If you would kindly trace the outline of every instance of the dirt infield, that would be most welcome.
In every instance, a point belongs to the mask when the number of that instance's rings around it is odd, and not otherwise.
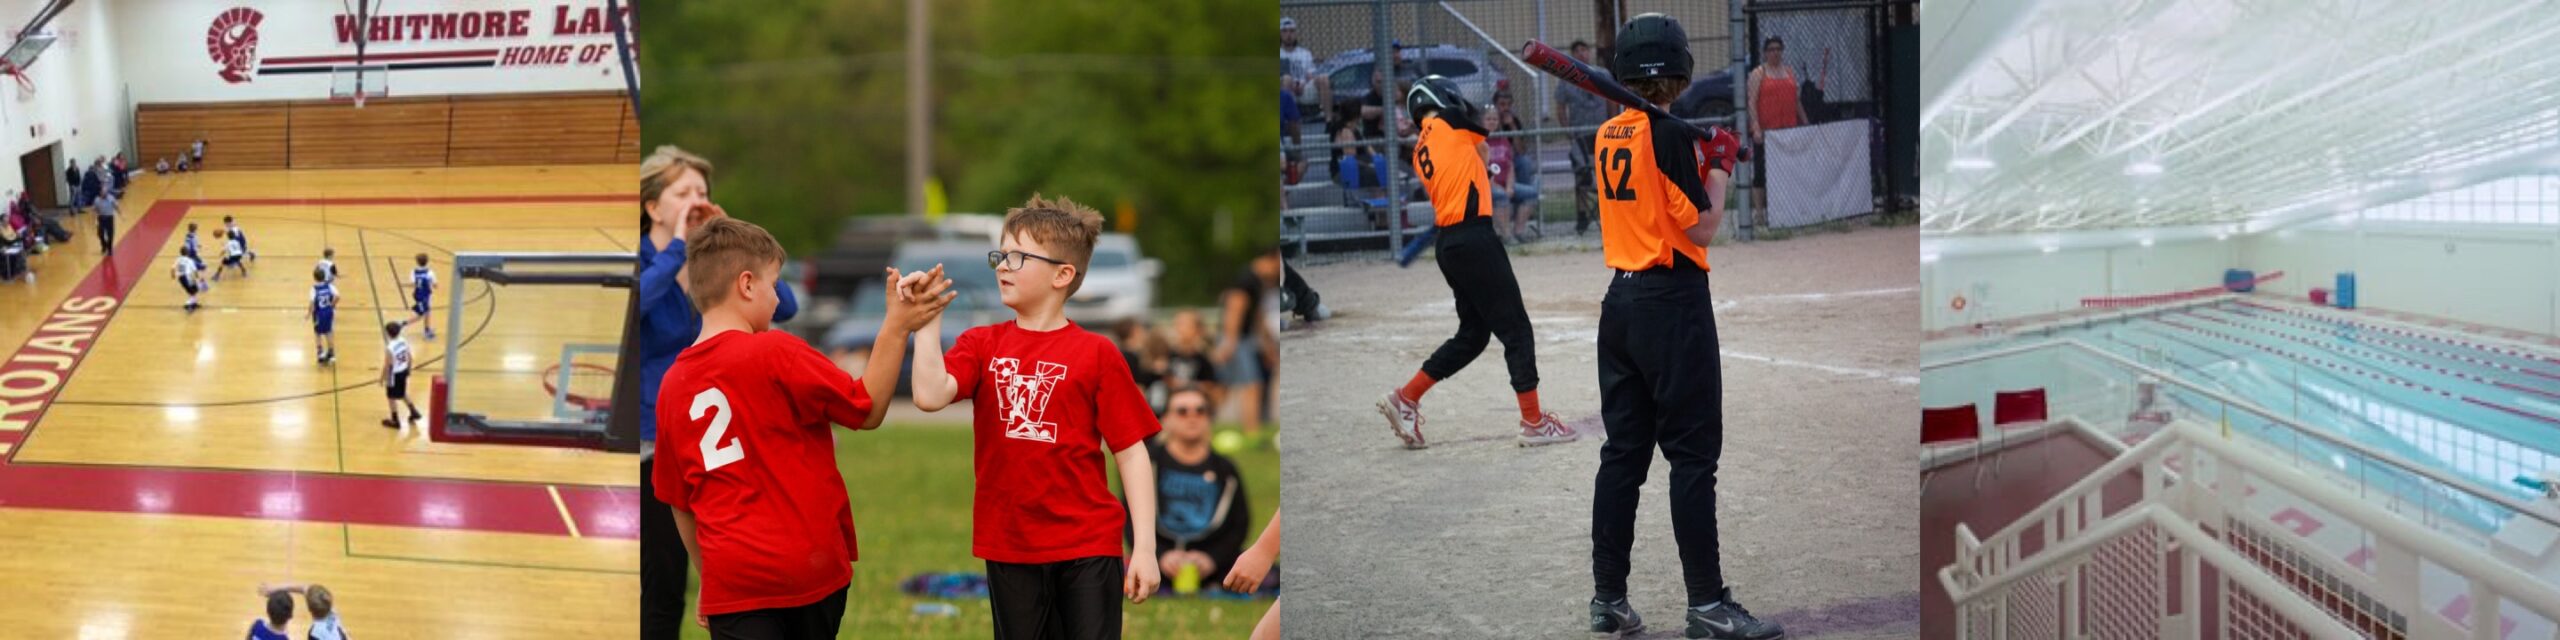
[[[1594,339],[1607,273],[1596,250],[1571,250],[1513,257],[1537,335],[1543,403],[1587,434],[1582,442],[1532,449],[1514,447],[1517,415],[1496,343],[1467,370],[1437,386],[1423,402],[1430,450],[1404,451],[1373,407],[1387,389],[1403,382],[1456,326],[1447,289],[1434,264],[1344,263],[1301,270],[1337,315],[1329,321],[1285,333],[1279,385],[1284,504],[1290,521],[1282,557],[1284,625],[1290,637],[1557,637],[1583,634],[1591,592],[1589,518],[1600,428]],[[1791,637],[1904,638],[1918,633],[1916,436],[1919,315],[1917,230],[1901,226],[1714,248],[1710,254],[1724,369],[1727,435],[1718,481],[1724,570],[1741,600],[1757,614],[1788,625]],[[1656,458],[1641,509],[1630,596],[1656,637],[1678,637],[1685,600],[1665,497],[1669,466]]]

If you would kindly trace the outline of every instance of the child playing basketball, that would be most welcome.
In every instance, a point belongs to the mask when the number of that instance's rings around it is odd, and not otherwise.
[[[686,293],[701,316],[701,332],[664,375],[660,388],[652,485],[658,498],[671,507],[676,531],[702,575],[698,607],[712,636],[720,638],[834,638],[841,623],[858,547],[829,423],[863,431],[880,426],[896,382],[907,337],[950,304],[949,283],[938,270],[925,273],[915,297],[888,294],[888,313],[861,379],[856,379],[793,334],[769,330],[780,297],[774,283],[785,255],[779,243],[761,227],[724,216],[694,227],[686,238]],[[890,270],[889,285],[899,284],[897,272]]]
[[[1722,221],[1729,180],[1742,146],[1732,133],[1718,129],[1704,140],[1638,110],[1627,110],[1606,122],[1596,135],[1595,158],[1600,159],[1599,212],[1605,262],[1614,272],[1604,299],[1597,340],[1599,380],[1606,434],[1593,494],[1592,530],[1595,595],[1589,604],[1592,633],[1630,636],[1644,627],[1626,597],[1639,494],[1657,446],[1670,465],[1670,504],[1688,597],[1686,637],[1761,640],[1784,637],[1781,626],[1758,620],[1736,602],[1721,573],[1717,538],[1715,475],[1724,437],[1719,359],[1705,250]],[[1614,77],[1651,103],[1666,106],[1690,84],[1692,60],[1685,31],[1667,15],[1651,13],[1634,17],[1618,32],[1610,69]]]
[[[287,633],[287,627],[292,617],[293,599],[289,593],[282,591],[269,591],[264,596],[267,616],[262,619],[254,620],[246,636],[247,640],[291,640]]]
[[[408,397],[406,386],[413,363],[413,354],[409,345],[401,335],[402,330],[406,323],[401,321],[390,321],[385,323],[384,329],[386,341],[382,383],[386,390],[389,415],[382,423],[383,427],[398,428],[402,437],[409,436],[410,427],[418,426],[423,415]],[[410,411],[409,419],[405,424],[398,420],[398,408],[405,403]]]
[[[1439,347],[1404,386],[1389,390],[1377,407],[1407,449],[1426,448],[1418,402],[1433,385],[1458,373],[1482,353],[1491,337],[1500,339],[1521,416],[1516,444],[1526,447],[1571,442],[1579,436],[1552,413],[1540,409],[1533,334],[1516,279],[1490,215],[1492,193],[1484,160],[1485,133],[1475,105],[1465,102],[1454,81],[1435,74],[1412,83],[1406,105],[1421,128],[1413,162],[1435,211],[1436,249],[1440,269],[1453,294],[1459,325],[1457,333]]]
[[[331,592],[324,586],[316,584],[306,585],[287,585],[272,587],[263,584],[258,588],[262,596],[271,598],[278,594],[303,594],[312,621],[306,635],[307,640],[346,640],[347,636],[334,610],[334,601]]]
[[[334,359],[333,323],[335,310],[339,298],[338,291],[331,282],[327,270],[315,268],[314,273],[315,283],[311,292],[309,309],[306,317],[312,321],[319,347],[318,362],[324,365],[331,363]]]
[[[414,316],[412,322],[424,323],[423,334],[424,338],[431,341],[435,339],[430,312],[430,304],[437,280],[429,266],[429,256],[424,253],[417,253],[415,257],[416,266],[412,274],[412,287],[414,302],[412,309]]]
[[[1062,308],[1082,283],[1102,222],[1097,212],[1064,199],[1053,201],[1036,196],[1004,218],[1001,249],[988,255],[998,277],[1000,301],[1017,313],[1016,320],[968,329],[945,356],[937,339],[916,341],[912,395],[919,410],[937,411],[960,399],[974,399],[975,483],[972,554],[986,561],[995,638],[1118,638],[1121,634],[1121,602],[1109,595],[1114,580],[1131,603],[1143,603],[1159,585],[1155,475],[1144,442],[1161,429],[1118,349],[1108,339],[1068,321]],[[1112,497],[1095,453],[1105,446],[1117,465],[1128,508]],[[1135,528],[1126,568],[1122,568],[1124,524]],[[923,336],[939,335],[939,318],[919,329]],[[912,283],[898,292],[914,298]]]
[[[187,293],[188,299],[183,308],[187,311],[191,312],[200,308],[197,298],[205,286],[201,276],[201,264],[195,260],[182,255],[174,260],[173,271],[176,280]]]
[[[198,224],[189,221],[182,245],[180,255],[195,261],[199,270],[203,269],[205,265],[201,257],[197,234]]]
[[[327,273],[328,282],[333,283],[339,277],[339,273],[334,263],[334,248],[324,248],[322,258],[318,261],[316,268]]]
[[[244,278],[248,276],[247,268],[243,260],[247,254],[242,238],[223,229],[217,229],[214,233],[217,240],[223,241],[224,253],[221,264],[216,269],[213,279],[219,282],[227,270],[238,269]]]
[[[244,234],[233,217],[225,215],[224,220],[225,229],[228,238],[239,247],[239,251],[250,261],[255,262],[256,254],[249,246]]]

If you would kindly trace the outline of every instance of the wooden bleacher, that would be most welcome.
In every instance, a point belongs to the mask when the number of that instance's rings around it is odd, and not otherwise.
[[[149,166],[164,158],[173,160],[197,139],[208,139],[208,154],[222,161],[225,169],[282,169],[287,167],[288,102],[238,102],[237,103],[145,105],[138,108],[135,116],[139,157],[133,158],[134,166]]]
[[[637,163],[639,156],[637,123],[620,91],[472,96],[437,96],[373,99],[361,110],[343,102],[313,101],[142,104],[134,113],[140,155],[136,163],[147,167],[161,157],[172,157],[199,137],[208,141],[207,168],[217,170]]]

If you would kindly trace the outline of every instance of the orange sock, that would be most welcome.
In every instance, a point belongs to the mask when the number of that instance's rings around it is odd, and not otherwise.
[[[1402,387],[1399,393],[1406,401],[1418,403],[1420,399],[1436,382],[1424,372],[1419,371]]]
[[[1543,417],[1536,390],[1531,390],[1517,393],[1523,423],[1535,424],[1541,421]]]

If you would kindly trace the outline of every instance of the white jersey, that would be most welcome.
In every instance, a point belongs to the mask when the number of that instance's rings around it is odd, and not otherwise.
[[[317,266],[319,272],[326,274],[325,282],[333,283],[338,276],[338,272],[332,260],[324,258],[318,261]]]
[[[197,281],[198,273],[198,266],[195,260],[181,256],[175,260],[173,272],[178,282],[185,283],[192,283]]]
[[[313,621],[307,636],[309,640],[346,640],[347,637],[341,625],[337,614],[333,611],[329,616]]]
[[[231,235],[226,238],[225,248],[226,252],[226,256],[240,256],[245,255],[246,251],[240,239],[237,235]]]
[[[407,373],[411,369],[412,359],[412,352],[409,345],[404,338],[394,338],[386,343],[385,366],[395,375]]]

